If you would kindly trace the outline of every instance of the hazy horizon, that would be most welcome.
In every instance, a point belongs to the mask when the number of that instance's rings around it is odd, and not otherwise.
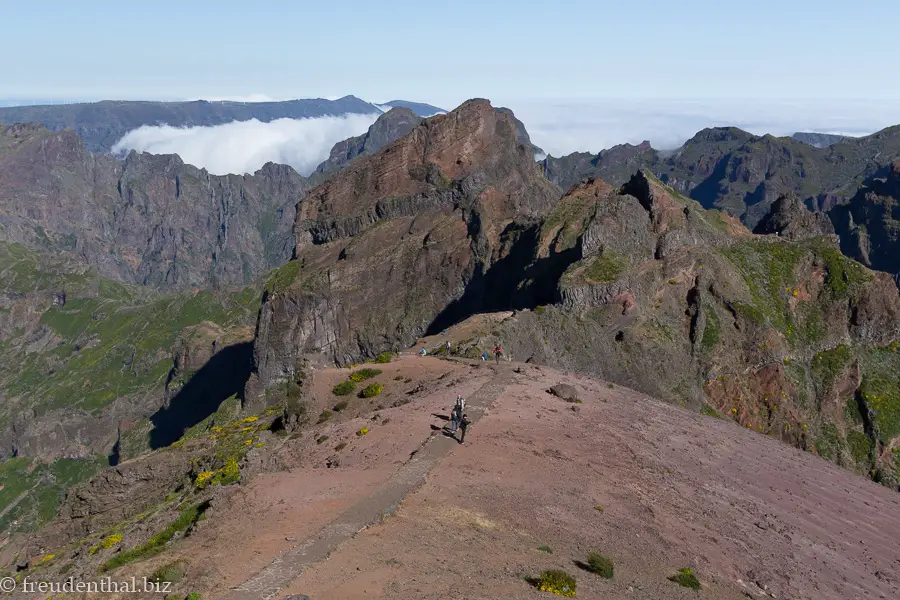
[[[203,98],[252,101],[355,96],[375,104],[397,99],[426,103],[449,110],[475,96],[512,109],[524,123],[536,144],[555,156],[577,151],[597,152],[617,144],[650,141],[657,149],[673,149],[704,127],[730,125],[758,134],[789,135],[798,131],[863,135],[900,123],[900,82],[886,75],[886,59],[894,51],[890,37],[868,34],[874,24],[893,22],[900,13],[900,4],[884,0],[852,5],[834,0],[760,0],[751,11],[709,0],[680,3],[648,0],[640,5],[573,0],[564,5],[528,2],[459,0],[452,8],[418,2],[270,3],[267,10],[252,10],[233,0],[188,3],[163,0],[148,6],[97,0],[87,12],[78,4],[48,0],[12,4],[3,12],[11,26],[0,40],[0,56],[5,56],[3,96],[7,103],[31,100],[60,103],[106,99],[173,101]],[[126,135],[122,145],[188,154],[211,170],[251,168],[266,157],[292,157],[293,165],[305,169],[326,156],[337,135],[360,135],[368,125],[365,119],[325,122],[233,123],[205,129],[178,130],[158,124]],[[34,44],[32,31],[41,30],[42,44]],[[124,42],[122,24],[131,24]]]
[[[805,131],[853,136],[867,135],[900,122],[900,102],[860,100],[848,101],[797,101],[651,100],[578,102],[569,100],[549,101],[492,100],[492,105],[509,107],[524,124],[534,143],[548,154],[559,157],[573,152],[596,152],[623,143],[637,144],[647,139],[658,150],[674,150],[699,131],[708,127],[735,126],[757,135],[789,136],[799,131]],[[119,141],[115,149],[179,154],[185,162],[206,168],[216,174],[254,172],[269,161],[289,164],[306,176],[326,158],[333,144],[349,137],[363,134],[381,113],[307,119],[280,119],[267,123],[253,120],[206,127],[177,128],[166,125],[149,125],[130,132]],[[428,101],[413,97],[404,99],[419,102]],[[437,106],[452,110],[456,106]]]

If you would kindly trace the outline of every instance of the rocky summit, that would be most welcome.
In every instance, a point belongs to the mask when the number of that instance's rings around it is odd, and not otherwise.
[[[146,576],[175,583],[177,596],[235,599],[300,596],[409,598],[452,593],[462,569],[478,572],[466,589],[477,597],[532,598],[550,565],[576,572],[579,598],[884,598],[897,596],[895,539],[900,485],[900,318],[893,208],[900,191],[895,129],[818,148],[797,139],[754,136],[737,128],[703,129],[676,152],[657,152],[648,142],[536,161],[539,150],[512,111],[475,98],[447,113],[423,118],[401,105],[386,112],[362,135],[340,142],[310,179],[271,163],[253,175],[216,177],[170,156],[131,153],[122,160],[89,152],[76,133],[20,123],[0,129],[0,531],[0,577]],[[469,432],[464,442],[443,426],[455,393],[467,398]],[[452,556],[461,543],[477,561],[434,563],[430,555]]]

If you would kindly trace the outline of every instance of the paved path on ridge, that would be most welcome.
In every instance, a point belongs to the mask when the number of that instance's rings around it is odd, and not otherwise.
[[[221,596],[221,600],[270,600],[277,597],[280,591],[297,578],[310,566],[326,558],[344,541],[351,538],[367,527],[380,521],[394,512],[406,496],[422,485],[433,467],[458,444],[454,439],[443,435],[441,431],[433,431],[420,448],[378,489],[371,495],[350,508],[339,517],[314,535],[300,542],[280,555],[271,563],[242,583]],[[472,422],[477,422],[497,396],[513,381],[512,369],[506,365],[495,369],[493,377],[467,399],[466,412]]]

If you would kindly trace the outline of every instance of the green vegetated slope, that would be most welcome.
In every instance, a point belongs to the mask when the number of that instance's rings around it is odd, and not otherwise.
[[[209,320],[225,327],[250,324],[258,308],[259,295],[253,287],[231,293],[216,293],[205,290],[175,294],[156,294],[144,288],[122,285],[96,276],[89,270],[79,274],[59,273],[44,265],[44,257],[18,246],[11,248],[0,244],[0,270],[13,274],[11,283],[0,277],[0,286],[27,294],[44,291],[66,291],[65,304],[45,306],[36,323],[30,324],[31,332],[40,331],[45,339],[40,348],[27,348],[26,327],[15,328],[2,345],[3,358],[0,379],[8,397],[18,398],[17,407],[30,406],[41,412],[62,407],[78,407],[90,411],[100,409],[116,398],[154,389],[164,383],[172,364],[170,350],[177,334],[185,327]]]
[[[33,536],[30,544],[23,544],[13,565],[31,559],[27,574],[31,577],[53,578],[68,575],[121,572],[122,567],[141,570],[143,562],[167,550],[170,543],[190,533],[193,525],[202,519],[217,488],[242,481],[244,458],[248,453],[279,445],[290,439],[282,425],[289,420],[296,427],[310,423],[306,404],[301,401],[279,403],[253,415],[242,416],[238,398],[229,398],[210,416],[190,429],[174,444],[121,465],[119,469],[132,484],[122,489],[115,479],[96,477],[81,486],[78,497],[70,497],[62,515]],[[6,485],[0,492],[0,501],[31,494],[44,483],[57,483],[40,490],[40,503],[27,514],[17,506],[0,523],[14,531],[25,516],[33,523],[45,523],[58,512],[60,490],[83,481],[93,473],[83,470],[88,462],[62,460],[34,469],[26,459],[10,459],[0,466]],[[65,509],[83,514],[84,518],[70,519]],[[9,567],[0,567],[0,575],[13,576]],[[117,502],[109,502],[112,494],[117,496]]]
[[[834,237],[811,237],[794,243],[774,236],[756,236],[716,211],[706,211],[645,173],[630,192],[599,199],[587,226],[580,214],[570,230],[582,232],[576,243],[584,255],[560,277],[560,304],[516,315],[495,332],[516,358],[586,371],[736,423],[810,451],[893,487],[900,485],[900,360],[896,341],[900,335],[900,296],[887,274],[876,273],[841,254]],[[556,221],[549,223],[557,232],[567,228]]]
[[[162,294],[143,288],[119,284],[98,276],[94,270],[57,256],[35,252],[17,244],[0,243],[0,285],[5,292],[0,309],[0,391],[5,399],[0,408],[0,438],[4,442],[3,455],[18,454],[20,458],[0,464],[0,510],[26,530],[36,526],[53,514],[55,503],[69,485],[96,471],[97,456],[110,452],[106,440],[115,438],[115,419],[102,419],[86,427],[82,419],[99,414],[115,402],[122,403],[121,418],[131,418],[130,411],[147,415],[162,404],[167,379],[173,367],[172,344],[183,329],[209,320],[223,328],[249,328],[255,319],[261,290],[251,287],[235,292],[204,291]],[[54,460],[64,455],[85,456],[84,460]],[[20,499],[17,489],[37,487]],[[69,427],[78,428],[79,436],[65,434]],[[79,447],[71,438],[84,437]]]
[[[105,457],[96,457],[91,459],[59,459],[47,464],[36,463],[26,458],[12,458],[0,463],[0,525],[0,529],[7,531],[33,530],[54,517],[69,487],[87,479],[106,465]]]

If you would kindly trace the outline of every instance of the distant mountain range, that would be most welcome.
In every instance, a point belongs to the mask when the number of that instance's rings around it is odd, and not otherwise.
[[[294,119],[351,114],[374,114],[386,112],[390,107],[399,106],[408,108],[420,116],[432,116],[446,111],[431,105],[401,100],[395,100],[379,106],[350,95],[336,100],[316,99],[304,99],[274,102],[195,101],[179,102],[132,101],[105,101],[86,103],[4,107],[0,108],[0,124],[40,123],[52,131],[72,128],[82,139],[86,148],[93,152],[107,152],[128,132],[141,126],[166,124],[174,127],[209,126],[254,119],[265,122],[283,118]]]
[[[758,136],[734,127],[720,127],[701,130],[675,152],[662,152],[652,148],[648,141],[636,146],[629,144],[619,145],[596,154],[576,153],[558,158],[550,156],[541,162],[545,174],[551,181],[566,189],[588,177],[596,177],[615,185],[622,185],[637,169],[646,168],[667,185],[697,201],[706,208],[716,208],[738,217],[752,229],[767,214],[773,202],[784,194],[792,193],[812,208],[826,210],[851,198],[862,184],[886,163],[900,157],[900,126],[894,126],[861,138],[844,138],[822,149],[791,137]]]

